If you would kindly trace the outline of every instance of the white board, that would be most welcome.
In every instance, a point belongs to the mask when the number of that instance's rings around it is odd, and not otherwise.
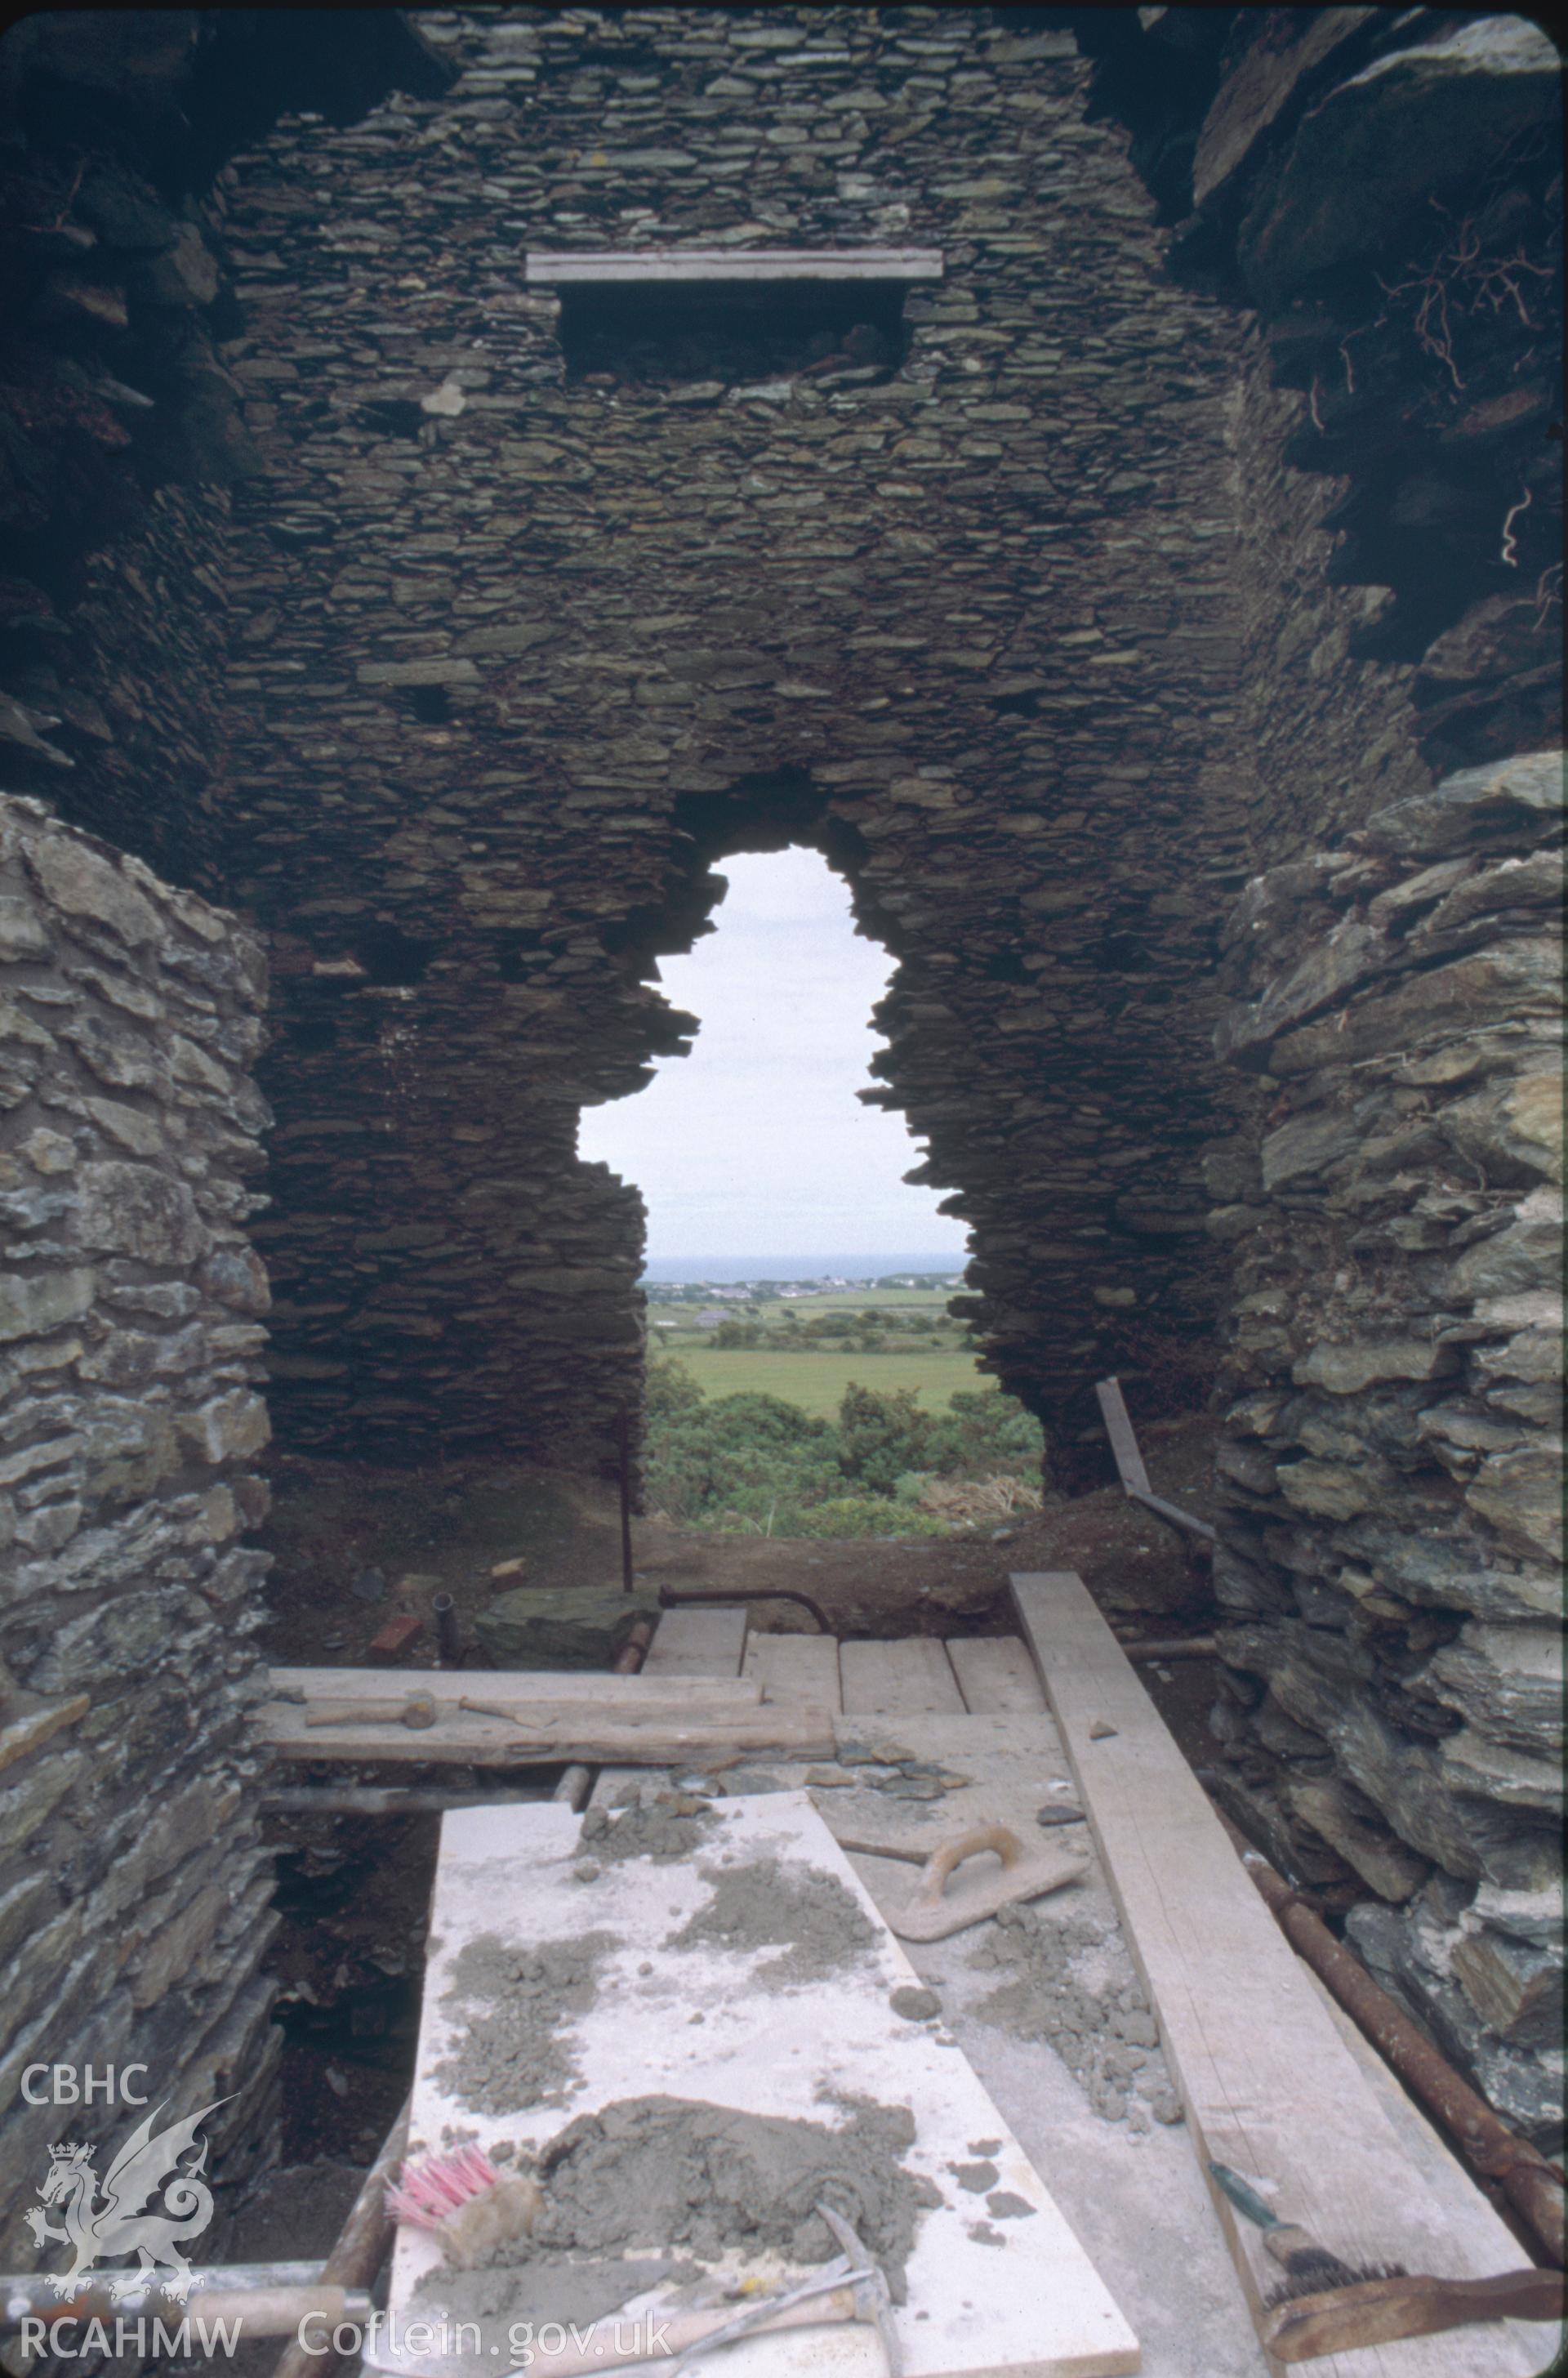
[[[690,1863],[653,1866],[640,1859],[607,1867],[592,1886],[573,1878],[581,1819],[558,1804],[460,1810],[444,1819],[410,2134],[416,2152],[452,2135],[542,2144],[574,2116],[625,2098],[660,2092],[772,2115],[831,2121],[833,2094],[910,2107],[918,2131],[905,2164],[933,2180],[944,2202],[923,2217],[907,2269],[908,2300],[895,2315],[907,2378],[1105,2378],[1138,2368],[1137,2342],[1039,2178],[962,2054],[933,2027],[894,2015],[889,1993],[915,1978],[914,1968],[877,1917],[875,1905],[804,1794],[791,1791],[721,1805],[711,1845]],[[561,2026],[581,2076],[567,2106],[477,2116],[453,2100],[435,2073],[460,2036],[443,2005],[456,1956],[470,1939],[497,1929],[528,1943],[577,1937],[592,1926],[628,1943],[605,1956],[594,2004]],[[877,1927],[866,1959],[783,1991],[756,1977],[756,1968],[778,1952],[671,1947],[668,1936],[706,1903],[711,1888],[700,1868],[726,1852],[828,1871],[854,1894]],[[752,2340],[725,2355],[735,2378],[881,2378],[882,2353],[871,2328],[855,2325]],[[1027,2217],[989,2225],[950,2170],[978,2139],[998,2140],[999,2183],[1034,2208]],[[390,2303],[399,2319],[433,2316],[413,2288],[439,2258],[427,2234],[401,2228],[395,2251]],[[982,2241],[979,2228],[992,2228],[1002,2243]]]

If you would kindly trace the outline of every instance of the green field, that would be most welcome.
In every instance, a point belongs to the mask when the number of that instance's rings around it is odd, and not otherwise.
[[[906,1349],[887,1352],[817,1350],[796,1353],[758,1349],[723,1350],[684,1343],[668,1350],[711,1398],[748,1392],[766,1393],[796,1405],[813,1417],[835,1418],[845,1387],[852,1382],[880,1391],[910,1387],[919,1391],[923,1408],[933,1412],[945,1409],[953,1392],[992,1388],[995,1382],[978,1371],[971,1354],[958,1349]]]

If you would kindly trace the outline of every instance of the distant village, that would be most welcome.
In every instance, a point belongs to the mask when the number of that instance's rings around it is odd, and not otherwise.
[[[720,1306],[750,1304],[761,1300],[789,1302],[879,1291],[956,1291],[963,1286],[963,1270],[855,1277],[832,1275],[794,1279],[772,1278],[717,1284],[706,1281],[660,1282],[646,1279],[640,1284],[649,1302],[664,1307],[677,1305]],[[723,1319],[723,1313],[715,1311],[712,1318]]]

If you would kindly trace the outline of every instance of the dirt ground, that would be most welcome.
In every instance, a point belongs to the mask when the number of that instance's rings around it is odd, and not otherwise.
[[[523,1583],[599,1587],[620,1579],[617,1505],[612,1486],[515,1464],[393,1470],[283,1458],[273,1470],[274,1510],[262,1541],[275,1555],[266,1652],[284,1664],[358,1664],[388,1615],[404,1607],[425,1616],[423,1633],[399,1664],[433,1666],[437,1655],[428,1603],[436,1591],[451,1594],[465,1639],[473,1641],[473,1619],[497,1595]],[[1075,1567],[1113,1619],[1145,1614],[1161,1621],[1207,1615],[1207,1584],[1178,1532],[1107,1485],[1073,1498],[1053,1497],[1044,1511],[944,1539],[805,1540],[702,1533],[644,1519],[633,1522],[634,1575],[655,1589],[802,1590],[821,1604],[837,1633],[881,1636],[999,1630],[1008,1625],[1009,1571]],[[1154,1424],[1142,1433],[1155,1491],[1205,1518],[1213,1423],[1193,1418]],[[780,1632],[811,1626],[809,1615],[785,1603],[755,1610],[753,1626]],[[521,1560],[523,1569],[496,1579],[494,1567]]]

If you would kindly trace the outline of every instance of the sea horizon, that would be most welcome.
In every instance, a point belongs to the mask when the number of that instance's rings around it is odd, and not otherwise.
[[[768,1280],[788,1282],[833,1278],[859,1280],[876,1279],[892,1274],[940,1274],[946,1278],[961,1276],[970,1257],[966,1252],[948,1255],[929,1252],[914,1255],[897,1252],[865,1255],[757,1255],[649,1258],[642,1277],[658,1284],[681,1285]]]

